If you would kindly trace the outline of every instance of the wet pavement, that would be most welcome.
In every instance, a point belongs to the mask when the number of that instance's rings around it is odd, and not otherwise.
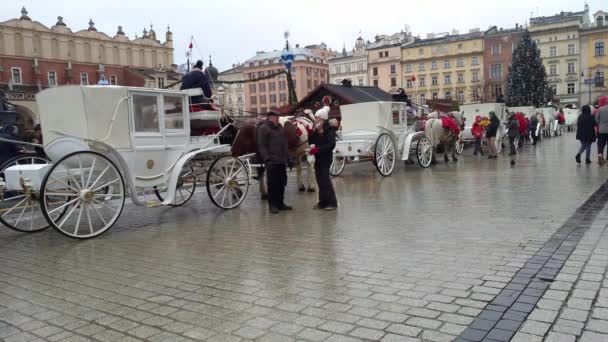
[[[0,338],[9,341],[133,341],[137,340],[164,341],[199,340],[212,341],[438,341],[467,340],[568,341],[608,341],[608,291],[608,236],[605,232],[608,216],[603,205],[597,205],[595,217],[576,216],[584,202],[606,182],[608,169],[575,164],[573,156],[578,146],[572,133],[521,149],[514,168],[505,156],[495,160],[473,157],[468,148],[458,163],[440,163],[428,169],[398,164],[392,177],[380,177],[371,163],[347,165],[344,174],[334,180],[341,208],[335,212],[312,211],[317,194],[297,193],[291,177],[287,201],[296,207],[293,212],[270,215],[254,184],[244,205],[228,213],[213,207],[203,190],[186,207],[149,209],[127,206],[117,224],[103,236],[87,241],[73,241],[51,230],[29,235],[0,229]],[[521,320],[499,326],[511,335],[473,337],[465,332],[480,324],[478,318],[492,316],[492,306],[531,264],[546,252],[553,245],[562,263],[553,272],[531,307]]]

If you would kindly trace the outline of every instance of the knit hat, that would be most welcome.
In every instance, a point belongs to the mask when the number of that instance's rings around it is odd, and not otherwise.
[[[199,60],[195,63],[194,68],[197,68],[202,69],[203,67],[203,61],[201,60]]]
[[[328,120],[328,116],[330,109],[328,106],[324,106],[324,107],[320,109],[315,113],[315,117],[320,118],[324,120]]]

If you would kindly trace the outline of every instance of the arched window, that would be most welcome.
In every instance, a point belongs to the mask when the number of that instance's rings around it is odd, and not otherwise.
[[[602,27],[603,25],[603,21],[604,21],[602,16],[598,16],[596,20],[597,21],[597,25],[598,27]]]

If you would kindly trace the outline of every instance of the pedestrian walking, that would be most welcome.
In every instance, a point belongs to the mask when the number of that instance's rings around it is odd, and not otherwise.
[[[498,153],[496,145],[496,138],[498,130],[500,125],[500,121],[493,110],[489,112],[490,118],[490,123],[486,131],[486,135],[489,151],[488,153],[489,155],[488,159],[496,159]]]
[[[508,129],[507,133],[509,140],[510,151],[509,156],[511,156],[511,165],[515,164],[516,149],[517,151],[516,141],[520,135],[520,130],[519,132],[520,126],[519,121],[516,114],[512,113],[509,117],[507,121],[507,129]]]
[[[473,124],[471,129],[472,135],[474,139],[474,150],[473,154],[475,157],[478,153],[482,156],[483,156],[483,152],[481,147],[483,135],[484,133],[484,129],[481,124],[481,116],[476,114],[475,121]]]
[[[310,154],[315,156],[314,166],[316,179],[319,191],[318,203],[314,207],[314,209],[332,211],[337,209],[337,200],[333,186],[330,177],[330,169],[333,159],[333,153],[336,143],[336,129],[328,122],[329,108],[326,106],[316,112],[315,117],[315,127],[313,133],[309,138],[309,142],[311,147]]]
[[[275,214],[285,210],[292,210],[292,207],[284,204],[284,195],[287,182],[288,145],[287,136],[282,125],[279,124],[279,119],[280,113],[274,110],[267,113],[267,120],[261,123],[257,131],[257,145],[260,158],[264,163],[267,174],[268,199],[270,212]]]
[[[591,164],[590,154],[592,145],[596,139],[595,121],[591,113],[591,108],[588,104],[582,107],[582,111],[577,120],[577,124],[576,139],[580,141],[581,146],[578,152],[575,157],[576,162],[580,164],[581,162],[581,156],[584,150],[586,154],[585,164]]]
[[[605,148],[608,141],[608,108],[607,104],[608,100],[608,97],[602,95],[599,99],[599,108],[595,117],[595,120],[598,127],[598,163],[600,166],[603,165],[605,160],[603,154]]]
[[[537,130],[539,122],[537,117],[536,113],[534,113],[531,118],[530,121],[530,129],[533,142],[532,145],[536,145],[536,144],[538,140]]]

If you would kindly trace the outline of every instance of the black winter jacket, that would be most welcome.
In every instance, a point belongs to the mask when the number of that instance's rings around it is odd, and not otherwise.
[[[316,159],[323,160],[331,160],[333,157],[333,151],[336,145],[336,131],[334,127],[327,122],[325,122],[323,128],[323,133],[321,133],[317,130],[314,131],[309,138],[309,144],[314,144],[318,151],[318,152],[315,156]]]
[[[201,88],[205,97],[211,99],[212,93],[210,82],[208,77],[202,70],[198,69],[194,69],[182,77],[182,82],[180,90]],[[201,96],[195,96],[191,98],[191,104],[198,104],[203,103],[204,98]]]
[[[275,124],[269,121],[266,121],[261,123],[257,129],[257,141],[258,153],[262,162],[267,163],[287,163],[289,157],[288,152],[288,141],[286,133],[283,127],[279,124]]]

